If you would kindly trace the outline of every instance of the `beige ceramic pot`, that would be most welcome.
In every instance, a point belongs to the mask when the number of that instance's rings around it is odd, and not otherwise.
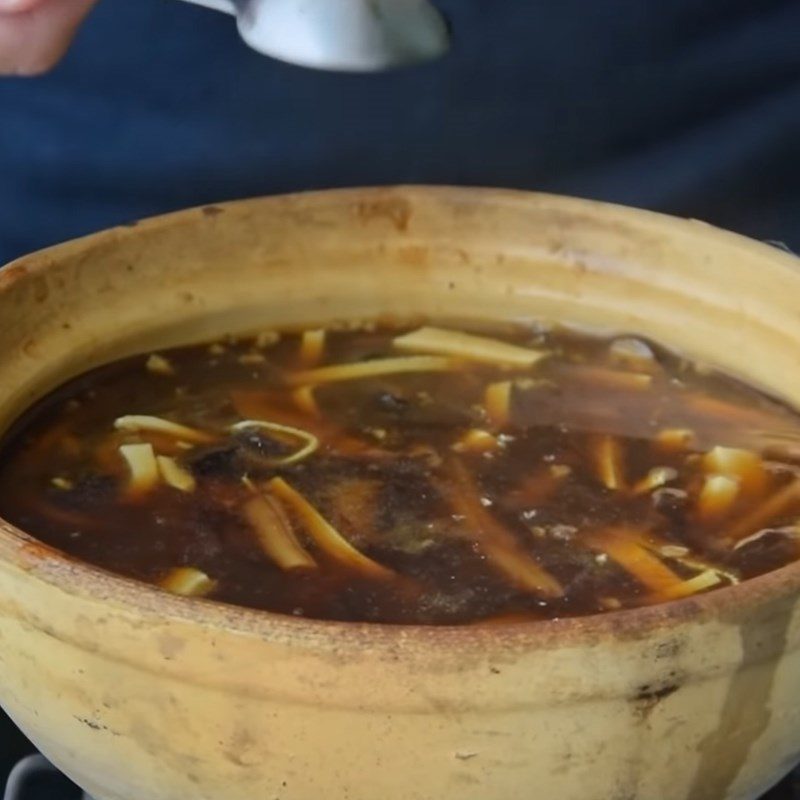
[[[800,758],[800,564],[699,598],[589,618],[491,628],[427,628],[312,622],[175,597],[70,560],[0,521],[0,700],[9,713],[52,760],[99,800],[511,800],[745,800],[759,795]],[[110,231],[24,258],[0,271],[0,430],[41,393],[72,373],[120,355],[257,327],[414,312],[441,318],[546,317],[643,333],[746,377],[800,406],[800,272],[797,261],[782,252],[703,225],[591,202],[504,191],[401,188],[333,192],[263,199],[189,211]]]

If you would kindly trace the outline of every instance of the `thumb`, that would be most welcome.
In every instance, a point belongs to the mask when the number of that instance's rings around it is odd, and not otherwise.
[[[53,67],[65,53],[80,24],[97,0],[0,0],[0,75],[37,75]]]

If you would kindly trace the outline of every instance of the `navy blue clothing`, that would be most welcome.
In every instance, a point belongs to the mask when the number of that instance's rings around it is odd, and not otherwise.
[[[698,217],[762,238],[781,239],[800,250],[800,1],[777,0],[438,0],[452,20],[456,38],[453,54],[441,62],[390,74],[360,76],[320,73],[273,62],[244,48],[229,17],[170,0],[101,0],[62,66],[44,79],[0,79],[0,263],[26,251],[120,222],[194,204],[312,187],[419,182],[513,186],[601,198]]]

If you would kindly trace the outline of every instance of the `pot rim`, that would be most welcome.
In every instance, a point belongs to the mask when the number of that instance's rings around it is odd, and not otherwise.
[[[396,650],[398,645],[431,645],[456,651],[497,651],[498,645],[504,648],[544,648],[591,644],[611,637],[638,640],[656,632],[667,632],[678,624],[739,617],[744,613],[800,594],[800,560],[763,575],[701,595],[653,605],[582,616],[487,625],[423,625],[352,622],[297,617],[205,599],[178,597],[144,582],[128,578],[74,558],[44,543],[0,517],[0,563],[6,562],[67,593],[110,604],[133,615],[153,620],[169,618],[228,632],[250,634],[262,639],[279,639],[333,646],[339,651],[348,647]],[[0,296],[19,281],[53,267],[64,256],[166,226],[180,225],[252,205],[290,203],[307,197],[363,198],[367,195],[452,195],[465,199],[489,193],[496,199],[533,202],[575,210],[611,212],[618,219],[654,225],[665,231],[695,234],[765,256],[797,270],[800,264],[796,257],[773,246],[697,221],[615,204],[523,190],[452,186],[405,185],[321,190],[243,199],[171,212],[105,230],[49,247],[15,260],[0,270]]]

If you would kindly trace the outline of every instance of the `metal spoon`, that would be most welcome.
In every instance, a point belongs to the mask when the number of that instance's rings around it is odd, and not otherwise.
[[[241,36],[248,45],[260,53],[287,62],[316,69],[357,72],[377,71],[423,62],[442,56],[449,48],[449,36],[447,26],[441,14],[428,0],[186,0],[196,4],[235,15]]]

